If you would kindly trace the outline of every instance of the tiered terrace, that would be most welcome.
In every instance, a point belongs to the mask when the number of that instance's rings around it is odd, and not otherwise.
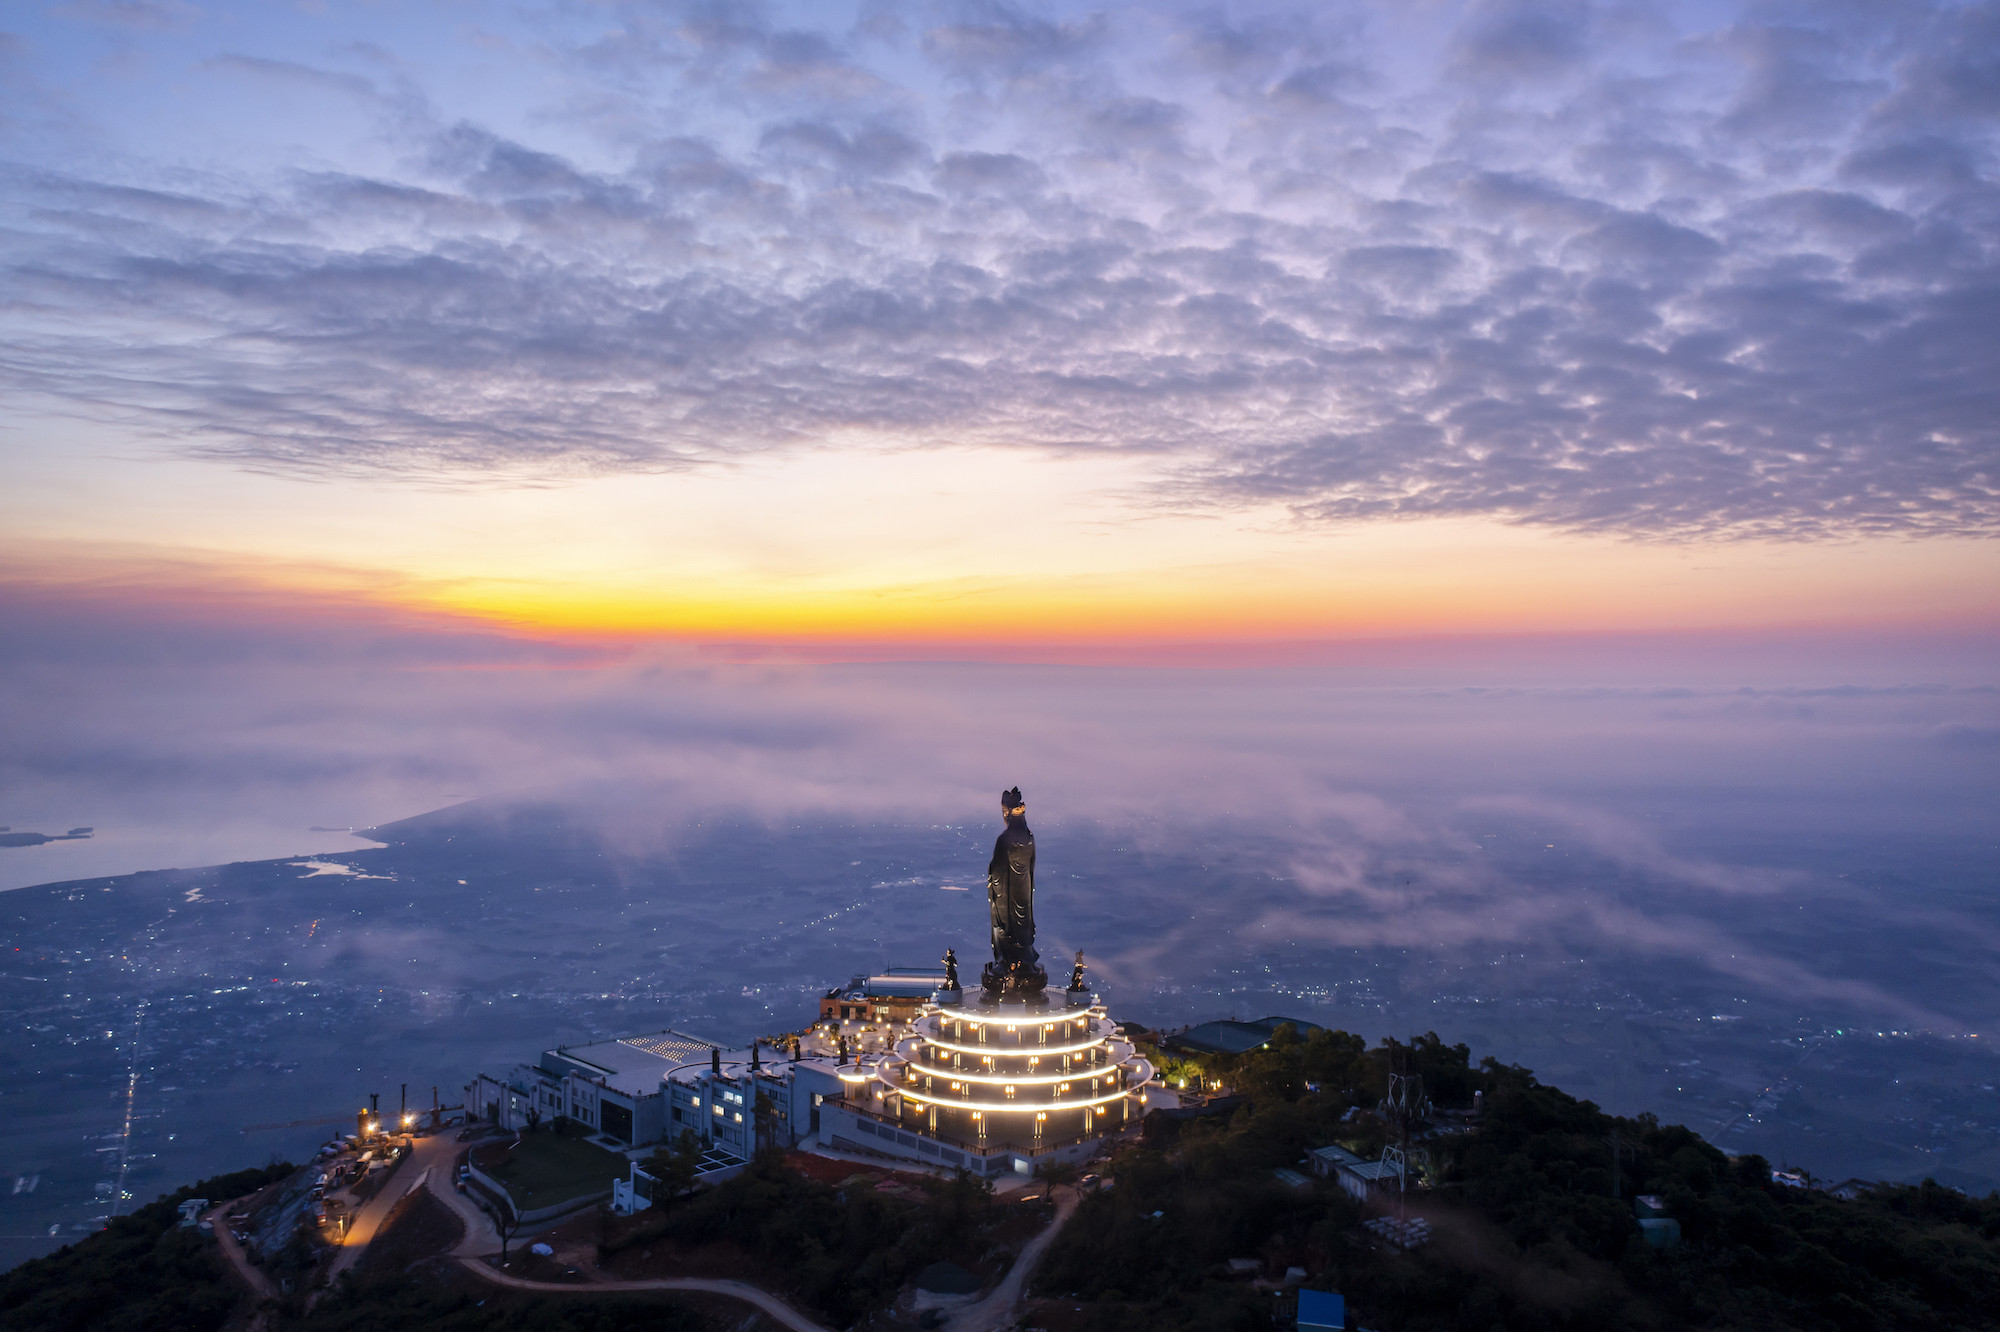
[[[1069,1008],[987,1003],[930,1005],[913,1023],[913,1032],[873,1068],[871,1081],[855,1089],[873,1103],[867,1107],[912,1131],[977,1150],[1012,1147],[1028,1150],[1117,1131],[1132,1113],[1132,1091],[1152,1080],[1153,1068],[1115,1030],[1103,1007],[1080,994]]]

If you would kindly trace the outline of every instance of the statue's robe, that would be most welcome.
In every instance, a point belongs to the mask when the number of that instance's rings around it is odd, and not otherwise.
[[[1007,815],[1007,827],[996,840],[993,856],[989,864],[988,883],[995,960],[1005,963],[1018,962],[1029,968],[1037,962],[1033,905],[1035,852],[1034,838],[1023,816]]]

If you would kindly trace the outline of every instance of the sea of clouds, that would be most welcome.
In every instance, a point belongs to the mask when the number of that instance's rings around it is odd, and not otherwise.
[[[2000,1009],[1989,879],[2000,799],[2000,707],[1987,640],[1476,640],[1347,645],[1314,662],[1248,667],[950,661],[733,661],[685,648],[564,646],[326,615],[245,624],[127,619],[17,602],[12,622],[33,627],[0,662],[0,821],[20,830],[97,826],[95,839],[0,851],[5,885],[355,848],[343,832],[470,800],[559,804],[615,859],[651,863],[720,818],[781,831],[798,823],[986,827],[1001,788],[1023,785],[1045,837],[1118,844],[1146,857],[1214,865],[1233,901],[1231,951],[1299,941],[1326,949],[1502,950],[1674,960],[1806,1003],[1844,1003],[1935,1030],[1958,1030]],[[1203,890],[1187,875],[1138,876],[1117,885],[1121,975],[1157,980],[1175,957],[1215,960],[1221,942],[1181,898]],[[1913,970],[1906,949],[1918,935],[1927,961]]]

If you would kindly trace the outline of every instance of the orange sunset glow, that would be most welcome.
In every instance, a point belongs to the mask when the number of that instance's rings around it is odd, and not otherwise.
[[[1823,540],[1574,533],[1479,518],[1378,519],[1325,528],[1274,505],[1218,511],[1165,502],[1149,493],[1138,467],[992,449],[820,455],[630,478],[588,478],[501,489],[466,482],[406,493],[359,481],[210,474],[190,463],[159,459],[137,474],[45,476],[0,498],[15,537],[4,553],[24,579],[54,585],[174,588],[193,596],[204,580],[480,621],[538,634],[691,639],[1050,642],[1131,639],[1190,641],[1824,626],[1994,624],[2000,614],[2000,548],[1985,539],[1890,535]]]

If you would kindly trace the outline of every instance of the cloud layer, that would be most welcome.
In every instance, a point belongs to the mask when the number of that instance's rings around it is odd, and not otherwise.
[[[205,86],[367,123],[370,145],[276,169],[121,153],[116,109],[56,136],[94,151],[50,151],[35,58],[59,33],[17,39],[0,262],[9,323],[0,369],[17,403],[84,415],[248,467],[290,472],[523,477],[698,466],[770,449],[981,444],[1147,455],[1161,505],[1283,504],[1305,521],[1446,514],[1652,535],[1992,532],[2000,528],[2000,199],[1995,183],[2000,8],[1965,4],[1746,5],[1683,24],[1662,7],[1476,3],[1181,11],[868,6],[853,26],[802,27],[750,6],[656,5],[483,18],[460,42],[501,73],[533,71],[532,113],[498,128],[411,53],[270,39],[262,52],[205,47],[196,19],[172,40]]]
[[[1916,643],[1900,666],[1828,682],[1825,644],[1769,644],[1673,668],[1646,642],[1559,670],[1411,644],[1401,663],[1247,670],[899,663],[729,666],[654,647],[604,655],[299,609],[295,622],[257,602],[254,623],[163,605],[105,632],[103,606],[50,606],[13,597],[0,606],[13,633],[0,662],[0,823],[24,830],[94,826],[95,839],[0,852],[0,886],[353,847],[352,838],[304,830],[380,824],[478,796],[503,806],[557,802],[603,864],[658,865],[720,820],[765,828],[780,842],[801,825],[870,829],[870,839],[925,842],[884,828],[971,827],[974,847],[949,873],[977,874],[979,833],[1001,786],[1019,783],[1030,795],[1064,897],[1049,947],[1090,947],[1120,984],[1149,984],[1189,966],[1240,968],[1291,949],[1308,962],[1340,950],[1404,950],[1412,958],[1640,959],[1765,993],[1937,1028],[1986,1029],[2000,999],[1990,890],[2000,697],[1990,685],[1938,685],[1937,661]]]

